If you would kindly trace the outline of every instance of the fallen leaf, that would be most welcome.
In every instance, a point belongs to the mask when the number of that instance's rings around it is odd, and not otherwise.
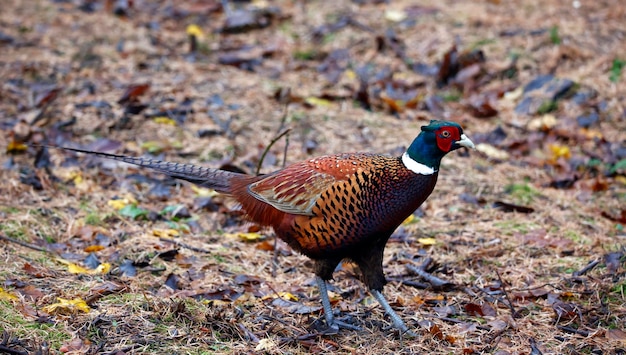
[[[626,342],[626,332],[622,330],[618,329],[609,329],[606,334],[607,338],[614,341]]]
[[[142,84],[133,84],[129,85],[122,96],[118,101],[119,104],[123,104],[131,102],[137,101],[138,97],[146,93],[150,89],[150,85],[146,83]]]
[[[152,232],[153,236],[163,238],[172,239],[170,238],[176,237],[180,235],[179,231],[174,229],[153,229]]]
[[[255,233],[247,232],[241,232],[237,233],[225,233],[224,236],[226,237],[233,238],[237,238],[243,241],[248,242],[252,242],[259,241],[265,238],[265,236],[259,233],[253,232]]]
[[[163,116],[159,116],[159,117],[152,118],[154,122],[160,124],[175,126],[177,125],[177,122],[175,120],[168,117]]]
[[[127,197],[120,198],[116,198],[108,201],[107,204],[116,210],[120,210],[130,204],[135,204],[138,202],[130,195],[125,196]]]
[[[4,290],[4,289],[0,287],[0,300],[10,300],[8,301],[14,300],[18,300],[19,298],[15,295],[14,294]]]
[[[92,245],[84,248],[84,251],[88,253],[97,252],[102,250],[106,248],[105,247],[101,245]]]
[[[294,302],[298,301],[298,297],[292,294],[292,293],[282,291],[277,293],[272,293],[265,296],[261,299],[264,300],[280,298],[284,300],[290,301],[294,301]]]
[[[191,24],[187,26],[186,30],[186,34],[190,36],[194,36],[200,39],[204,36],[202,29],[197,25],[195,24]]]
[[[43,309],[46,313],[61,314],[72,314],[78,311],[89,313],[90,309],[86,302],[80,298],[76,298],[69,300],[58,297],[58,303],[56,303],[43,307]]]
[[[418,238],[418,242],[423,245],[435,245],[437,242],[438,241],[434,238]]]
[[[97,268],[93,269],[87,269],[83,267],[69,261],[59,258],[55,259],[61,263],[67,266],[68,272],[75,274],[86,274],[90,275],[103,274],[107,274],[110,270],[112,266],[108,263],[104,263],[100,264]]]

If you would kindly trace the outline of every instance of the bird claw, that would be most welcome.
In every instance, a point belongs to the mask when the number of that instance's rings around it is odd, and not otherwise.
[[[333,328],[337,327],[337,329],[341,328],[346,329],[357,331],[363,330],[361,329],[363,328],[347,323],[346,323],[337,319],[336,318],[332,324],[328,326]]]
[[[401,337],[405,339],[414,339],[418,337],[417,333],[416,333],[412,331],[407,329],[407,330],[401,333]]]
[[[361,331],[362,329],[361,327],[357,326],[333,318],[332,322],[327,322],[326,325],[325,329],[322,330],[322,333],[326,335],[333,335],[338,333],[340,329],[346,329],[356,331]]]

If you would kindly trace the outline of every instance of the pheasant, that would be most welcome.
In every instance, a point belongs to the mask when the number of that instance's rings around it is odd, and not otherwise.
[[[275,234],[293,248],[312,259],[326,322],[330,329],[336,331],[340,328],[359,329],[334,317],[327,291],[327,284],[338,264],[345,259],[353,261],[359,268],[363,282],[391,319],[394,326],[402,332],[412,333],[381,294],[386,281],[382,267],[383,251],[388,240],[396,228],[424,202],[434,189],[441,160],[446,154],[461,147],[474,148],[472,141],[464,134],[460,125],[453,122],[432,120],[420,133],[401,157],[393,157],[364,153],[348,153],[323,156],[299,162],[267,175],[256,176],[187,164],[169,162],[70,148],[63,149],[116,160],[152,169],[161,173],[233,196],[239,203],[249,218],[261,225],[273,227]]]

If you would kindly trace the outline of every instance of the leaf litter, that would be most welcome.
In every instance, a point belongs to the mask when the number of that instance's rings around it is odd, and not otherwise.
[[[5,261],[0,269],[0,326],[5,334],[0,346],[12,351],[37,352],[49,344],[55,352],[120,353],[168,352],[271,353],[341,352],[346,353],[619,353],[626,350],[625,246],[626,156],[624,44],[619,35],[626,16],[616,0],[599,3],[533,2],[444,3],[419,6],[407,1],[271,2],[139,3],[31,1],[7,1],[0,16],[2,92],[0,96],[0,146],[6,147],[0,171],[0,251]],[[388,244],[384,267],[390,281],[384,290],[392,305],[420,337],[406,340],[385,329],[389,321],[358,282],[351,264],[341,264],[331,288],[331,300],[347,321],[365,330],[322,335],[315,322],[321,315],[309,261],[273,239],[272,231],[248,223],[232,200],[121,164],[34,147],[44,143],[201,164],[254,173],[259,165],[265,173],[309,156],[350,150],[399,154],[428,119],[445,118],[459,121],[481,149],[444,160],[438,188],[412,221],[405,223]]]

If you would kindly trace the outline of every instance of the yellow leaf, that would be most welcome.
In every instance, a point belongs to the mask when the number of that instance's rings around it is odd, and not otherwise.
[[[316,97],[309,97],[305,99],[305,102],[311,105],[316,106],[324,107],[328,107],[332,105],[331,101],[324,99],[323,99]]]
[[[548,146],[552,154],[552,157],[555,161],[562,157],[566,159],[568,159],[571,157],[571,153],[569,148],[570,147],[561,145],[555,144],[551,144]]]
[[[250,232],[247,233],[241,232],[239,233],[228,233],[224,234],[224,236],[232,238],[238,238],[242,240],[247,242],[251,242],[258,241],[264,238],[263,234]]]
[[[169,125],[174,126],[178,125],[176,124],[178,123],[174,120],[168,117],[162,116],[158,116],[160,117],[156,117],[152,120],[156,123]]]
[[[18,300],[18,297],[15,295],[7,291],[0,287],[0,300]]]
[[[23,152],[27,150],[28,146],[21,142],[18,142],[13,140],[7,145],[6,152],[6,153],[10,153]]]
[[[97,252],[102,250],[106,248],[105,247],[101,245],[92,245],[84,248],[84,251],[89,253],[93,252]]]
[[[343,75],[347,78],[351,80],[353,80],[357,78],[357,75],[353,70],[349,69],[345,71],[344,71]]]
[[[79,170],[75,170],[77,171],[71,171],[69,174],[69,179],[72,180],[73,180],[74,184],[77,185],[83,182],[82,172]]]
[[[159,237],[166,238],[170,238],[175,237],[180,235],[179,231],[178,231],[174,229],[156,229],[152,231],[152,232],[154,236]]]
[[[108,201],[107,204],[116,210],[120,210],[126,206],[130,204],[135,204],[138,202],[131,195],[127,195],[126,197],[114,199]]]
[[[165,147],[166,145],[167,144],[161,141],[147,141],[141,144],[141,148],[146,150],[150,153],[158,153],[162,151]]]
[[[187,35],[194,36],[198,37],[199,38],[203,37],[203,32],[199,26],[195,24],[191,24],[187,26],[186,31]]]
[[[270,294],[263,297],[262,300],[272,299],[281,298],[285,300],[292,301],[298,301],[298,297],[288,292],[280,291],[282,292],[274,293]]]
[[[87,269],[83,267],[69,261],[59,258],[55,259],[61,263],[67,266],[68,272],[75,274],[87,274],[92,275],[101,274],[105,274],[109,272],[112,266],[108,263],[103,263],[99,265],[96,269]]]
[[[91,270],[93,271],[89,273],[92,274],[108,274],[111,268],[111,264],[109,263],[101,263],[95,270]]]
[[[410,214],[402,223],[402,225],[408,225],[414,222],[415,220],[415,216],[414,214]]]
[[[232,304],[232,302],[230,302],[222,300],[210,300],[204,299],[206,300],[202,300],[202,303],[206,305],[224,306]]]
[[[190,185],[191,189],[200,197],[212,197],[218,195],[219,193],[212,189],[205,188],[199,187],[195,185]]]
[[[73,300],[69,300],[61,298],[56,299],[60,302],[43,307],[43,310],[48,313],[73,313],[76,311],[81,311],[87,313],[91,310],[90,309],[86,302],[80,298],[74,298]]]
[[[420,244],[425,245],[435,245],[437,241],[436,240],[435,238],[419,238],[418,241]]]

